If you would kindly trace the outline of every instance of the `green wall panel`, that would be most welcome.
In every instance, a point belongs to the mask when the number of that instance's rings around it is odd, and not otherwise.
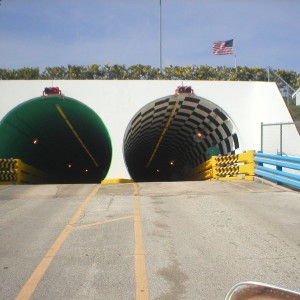
[[[77,100],[67,97],[59,95],[53,96],[45,96],[32,99],[25,102],[19,105],[9,112],[3,119],[0,124],[0,158],[19,158],[24,162],[38,169],[53,175],[56,183],[65,183],[98,182],[106,176],[111,162],[112,152],[111,140],[108,132],[104,124],[98,115],[90,108]]]

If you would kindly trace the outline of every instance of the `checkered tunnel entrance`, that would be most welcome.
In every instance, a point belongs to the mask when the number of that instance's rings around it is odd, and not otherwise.
[[[180,94],[161,98],[150,103],[137,112],[128,125],[125,134],[123,151],[127,169],[133,180],[138,181],[173,181],[184,180],[185,174],[195,167],[208,160],[207,149],[214,144],[219,147],[221,155],[234,154],[239,147],[239,141],[236,129],[232,121],[226,113],[214,103],[210,101],[192,94]]]

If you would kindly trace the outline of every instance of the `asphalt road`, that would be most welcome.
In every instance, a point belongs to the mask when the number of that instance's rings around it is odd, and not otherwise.
[[[259,281],[300,290],[300,193],[255,181],[233,181],[229,182],[205,182],[149,183],[105,185],[62,185],[0,186],[0,299],[190,299],[201,299],[208,300],[223,299],[231,286],[242,281]]]

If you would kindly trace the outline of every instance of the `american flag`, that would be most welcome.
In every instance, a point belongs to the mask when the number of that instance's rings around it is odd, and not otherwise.
[[[233,39],[225,41],[218,41],[213,43],[213,53],[217,55],[222,55],[233,54]]]

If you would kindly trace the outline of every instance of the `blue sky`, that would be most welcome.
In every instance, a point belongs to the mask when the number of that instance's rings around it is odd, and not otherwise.
[[[105,64],[124,64],[128,66],[137,64],[150,65],[158,68],[160,63],[159,14],[159,0],[19,0],[2,0],[0,8],[0,68],[38,67],[42,70],[47,67],[74,65]],[[234,44],[238,66],[258,67],[291,70],[300,73],[300,0],[162,0],[162,57],[163,67],[171,65],[184,66],[189,65],[234,66],[234,55],[218,56],[212,54],[212,45],[214,41],[225,40],[235,37]]]

